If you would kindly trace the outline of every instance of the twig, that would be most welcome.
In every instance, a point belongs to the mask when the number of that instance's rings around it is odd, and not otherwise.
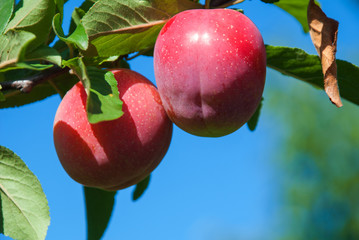
[[[237,0],[229,2],[228,2],[217,7],[215,8],[226,8],[230,6],[232,6],[236,4],[244,2],[246,0]]]
[[[20,90],[21,92],[28,93],[32,90],[32,88],[39,84],[48,80],[56,77],[69,71],[69,70],[70,69],[66,68],[63,69],[59,67],[55,67],[55,68],[50,69],[41,73],[37,75],[32,76],[27,79],[18,80],[12,81],[8,81],[0,82],[1,90],[1,91],[8,90]]]
[[[205,9],[209,9],[210,7],[210,0],[206,0],[205,3]]]

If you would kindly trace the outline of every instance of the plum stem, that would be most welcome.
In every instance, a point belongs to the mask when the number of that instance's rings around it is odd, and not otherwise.
[[[215,8],[226,8],[243,2],[246,0],[236,0],[234,1],[228,2],[221,5]]]
[[[209,9],[210,7],[210,0],[206,0],[205,3],[205,9]]]

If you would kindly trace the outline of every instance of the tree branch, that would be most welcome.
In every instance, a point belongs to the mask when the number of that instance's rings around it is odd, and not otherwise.
[[[0,82],[0,87],[1,91],[8,90],[19,90],[22,92],[27,93],[31,91],[33,87],[34,87],[39,84],[45,82],[69,71],[69,68],[65,68],[55,67],[44,71],[39,74],[32,76],[27,79],[18,80],[12,81],[8,81]]]

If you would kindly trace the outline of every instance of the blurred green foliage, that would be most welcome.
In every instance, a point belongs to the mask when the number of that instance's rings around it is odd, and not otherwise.
[[[283,224],[284,233],[283,240],[342,240],[359,239],[359,123],[359,111],[358,107],[346,101],[342,108],[335,108],[323,93],[306,84],[295,82],[285,89],[271,89],[266,97],[269,107],[277,122],[279,128],[283,129],[284,133],[277,157],[282,174],[281,181],[284,196],[280,214],[280,220]]]

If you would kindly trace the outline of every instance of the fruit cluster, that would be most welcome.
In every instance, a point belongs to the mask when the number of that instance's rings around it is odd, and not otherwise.
[[[213,10],[190,10],[181,12],[170,19],[161,30],[156,42],[154,52],[154,69],[158,92],[152,83],[140,74],[127,69],[112,70],[117,81],[123,108],[124,115],[118,119],[94,124],[88,122],[85,108],[87,96],[81,83],[76,84],[65,96],[58,108],[54,123],[54,142],[57,153],[63,167],[72,178],[83,185],[109,190],[117,190],[136,184],[150,174],[162,160],[170,145],[172,134],[172,122],[185,131],[197,136],[218,137],[227,135],[237,130],[250,119],[260,102],[264,87],[266,70],[266,60],[265,49],[261,35],[255,25],[242,13],[227,9],[217,9]]]

